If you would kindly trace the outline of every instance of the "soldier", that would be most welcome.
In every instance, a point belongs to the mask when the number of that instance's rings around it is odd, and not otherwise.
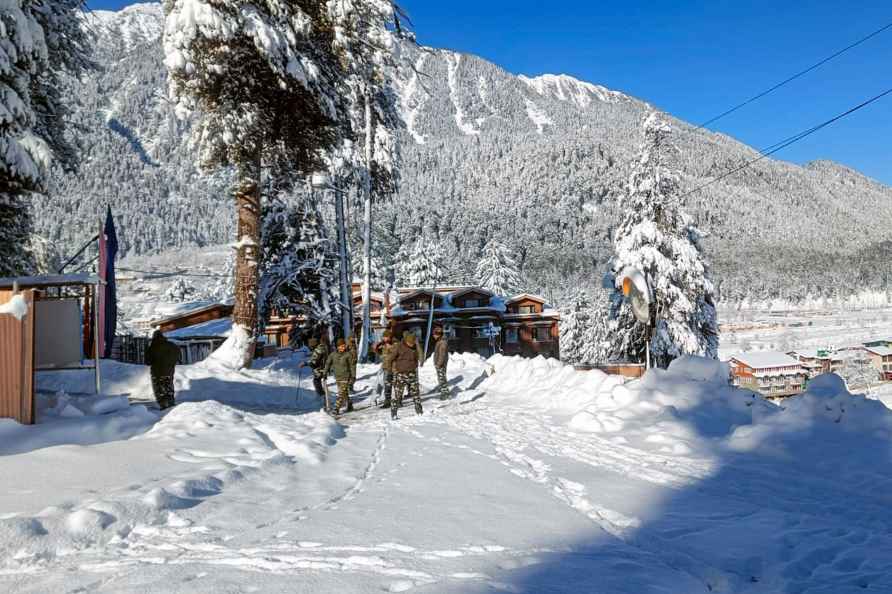
[[[352,361],[352,373],[350,389],[351,393],[355,392],[356,373],[358,360],[358,351],[355,336],[351,335],[347,341],[347,352],[350,353]]]
[[[161,410],[175,406],[174,376],[175,367],[178,362],[180,352],[178,347],[164,337],[160,330],[155,330],[145,355],[146,362],[150,367],[151,382],[154,395]]]
[[[349,393],[352,379],[353,379],[352,364],[352,355],[349,353],[346,342],[342,339],[338,339],[337,344],[337,351],[329,354],[325,364],[324,375],[327,376],[333,369],[338,390],[338,396],[333,410],[335,416],[339,415],[342,406],[347,405],[347,412],[351,410]]]
[[[403,390],[408,390],[408,395],[413,398],[416,414],[423,414],[418,381],[418,367],[421,361],[421,355],[416,343],[416,336],[411,332],[407,330],[403,334],[403,339],[396,347],[392,363],[393,375],[393,389],[394,393],[391,402],[391,418],[396,420],[398,408],[402,405]]]
[[[447,367],[449,355],[448,346],[448,340],[444,337],[442,328],[438,326],[433,329],[434,350],[433,354],[434,364],[438,381],[438,387],[440,394],[440,400],[446,400],[450,395],[450,390],[447,381]]]
[[[299,366],[301,368],[308,364],[313,372],[313,384],[316,392],[320,399],[324,399],[325,392],[324,387],[324,383],[326,375],[324,368],[328,354],[328,350],[324,343],[314,337],[308,340],[307,344],[311,351],[311,355],[307,363],[301,362]]]
[[[393,342],[391,331],[387,331],[383,333],[382,341],[376,345],[375,350],[379,357],[380,357],[384,383],[384,401],[381,408],[390,408],[393,384],[393,359],[396,353],[397,346]]]

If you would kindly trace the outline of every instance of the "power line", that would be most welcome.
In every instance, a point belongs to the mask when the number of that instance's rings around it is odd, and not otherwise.
[[[691,190],[681,196],[680,199],[682,199],[756,163],[781,150],[849,115],[892,93],[892,87],[885,91],[828,120],[780,141],[766,148],[761,150],[759,156],[734,169],[729,171],[714,179]]]
[[[892,23],[889,23],[884,26],[844,48],[827,57],[813,65],[797,73],[720,114],[706,121],[695,128],[695,131],[699,130],[720,119],[759,99],[798,78],[814,70],[837,57],[885,31],[892,28]]]

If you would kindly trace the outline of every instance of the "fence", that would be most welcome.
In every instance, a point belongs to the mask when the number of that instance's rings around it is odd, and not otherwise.
[[[127,335],[117,335],[112,346],[111,358],[124,363],[139,364],[146,364],[145,353],[150,341],[150,337]]]

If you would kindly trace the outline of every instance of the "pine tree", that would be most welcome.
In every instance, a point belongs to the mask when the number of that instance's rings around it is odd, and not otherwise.
[[[429,287],[448,284],[444,264],[445,258],[436,242],[424,238],[420,238],[413,244],[404,250],[399,259],[397,270],[397,280],[401,285],[415,287]]]
[[[32,229],[28,200],[31,194],[45,192],[47,171],[54,156],[71,167],[76,163],[76,155],[65,139],[65,110],[58,90],[61,73],[66,71],[76,74],[87,64],[83,33],[78,25],[77,14],[81,2],[73,0],[56,0],[49,2],[23,0],[19,2],[8,2],[0,6],[0,86],[3,90],[0,96],[0,222],[0,276],[22,275],[35,270],[35,259],[29,248]]]
[[[500,295],[510,296],[522,289],[523,283],[516,262],[507,248],[497,240],[491,239],[485,246],[481,258],[476,267],[475,275],[480,286]]]
[[[653,295],[653,314],[656,321],[650,340],[651,353],[658,367],[667,367],[671,360],[685,354],[695,354],[717,358],[718,336],[713,285],[709,278],[700,243],[701,235],[680,210],[678,176],[669,169],[670,127],[656,112],[646,116],[643,126],[644,140],[627,185],[626,214],[614,237],[615,255],[611,262],[611,270],[615,276],[628,266],[633,266],[645,274]],[[617,290],[612,297],[612,316],[611,349],[613,356],[623,359],[643,361],[645,353],[646,328],[635,319],[628,304]]]
[[[313,333],[318,333],[322,328],[334,325],[340,308],[336,291],[337,283],[337,257],[333,244],[327,236],[321,216],[313,203],[305,199],[296,205],[278,200],[269,204],[264,210],[263,242],[260,290],[258,301],[260,324],[264,324],[273,313],[302,315],[307,318],[307,324]]]
[[[561,318],[559,327],[560,333],[560,360],[566,363],[575,364],[582,362],[585,337],[585,331],[588,319],[588,311],[590,307],[585,291],[579,291],[569,306],[561,309]]]
[[[238,214],[235,323],[247,336],[241,365],[250,364],[256,333],[261,221],[260,177],[261,163],[268,167],[271,175],[291,178],[324,168],[326,152],[333,150],[348,133],[347,112],[350,102],[344,94],[344,83],[358,52],[368,52],[370,45],[350,44],[349,26],[355,16],[341,8],[350,4],[313,0],[298,3],[279,0],[224,0],[210,4],[197,0],[165,0],[166,23],[164,41],[171,93],[182,116],[198,110],[201,116],[192,133],[200,147],[203,164],[208,168],[233,166],[239,181],[235,190]],[[376,0],[355,0],[360,7]]]

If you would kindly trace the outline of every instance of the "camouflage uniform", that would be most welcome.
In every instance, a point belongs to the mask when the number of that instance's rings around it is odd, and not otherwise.
[[[423,414],[418,379],[418,367],[421,360],[420,352],[414,343],[414,334],[411,339],[411,345],[403,335],[404,339],[396,347],[392,364],[393,374],[393,397],[391,401],[391,417],[396,419],[398,410],[402,404],[402,397],[405,389],[414,402],[416,414]]]
[[[434,348],[434,364],[437,376],[441,401],[450,397],[450,389],[447,380],[448,348],[448,340],[441,336],[437,341]]]
[[[333,369],[338,389],[338,396],[334,408],[335,415],[339,413],[341,408],[346,405],[348,411],[352,409],[352,404],[349,396],[352,379],[352,357],[349,351],[335,351],[328,356],[324,369],[326,377]]]
[[[325,344],[320,342],[313,350],[309,359],[308,363],[313,372],[313,382],[315,391],[320,398],[324,398],[325,393],[324,382],[327,375],[325,368],[326,360],[328,356],[328,350]]]
[[[151,374],[151,382],[154,395],[161,409],[169,408],[175,404],[174,375],[159,375]]]
[[[388,344],[382,341],[376,347],[376,351],[380,357],[384,383],[384,402],[381,407],[390,408],[392,400],[391,400],[393,384],[393,368],[392,370],[393,359],[396,353],[397,344],[392,343]]]

